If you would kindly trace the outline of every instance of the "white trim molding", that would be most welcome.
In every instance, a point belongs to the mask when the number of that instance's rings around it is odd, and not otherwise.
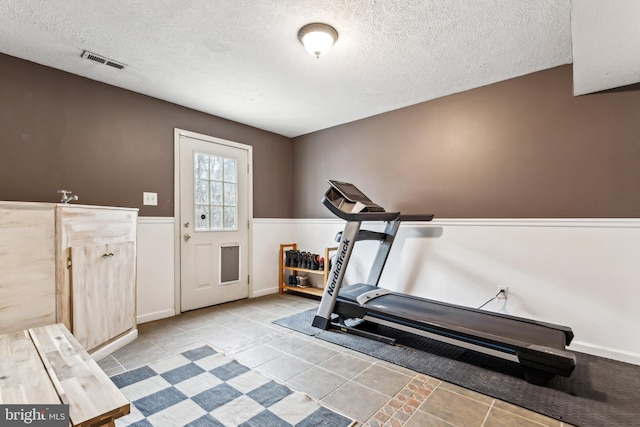
[[[418,221],[404,221],[401,225],[414,227],[421,226],[485,226],[508,227],[578,227],[599,228],[603,227],[608,228],[640,228],[640,218],[501,218],[435,218],[431,221],[426,222]],[[331,225],[336,224],[343,224],[345,220],[334,218],[319,218],[315,219],[301,218],[255,218],[253,222],[263,224],[284,224],[299,225],[312,224],[314,225],[323,224]],[[377,222],[371,222],[371,224],[380,224]],[[366,221],[362,224],[369,225]]]
[[[432,221],[427,223],[421,222],[405,222],[402,224],[414,226],[418,225],[447,226],[489,226],[512,227],[585,227],[592,228],[596,227],[615,228],[636,228],[640,227],[640,219],[636,218],[549,218],[498,219],[442,219],[436,218]]]
[[[138,219],[138,224],[171,224],[173,225],[175,221],[173,217],[159,217],[143,216],[139,216]]]

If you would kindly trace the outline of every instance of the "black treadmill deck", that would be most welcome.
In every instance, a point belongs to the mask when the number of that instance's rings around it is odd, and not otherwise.
[[[522,359],[536,357],[531,355],[540,354],[553,360],[557,365],[554,370],[557,374],[570,375],[575,365],[575,357],[564,349],[571,342],[573,335],[570,328],[513,316],[454,305],[407,295],[392,293],[376,297],[361,305],[356,300],[359,295],[378,288],[365,284],[356,284],[340,289],[336,309],[337,314],[360,317],[367,317],[404,325],[415,330],[420,330],[487,348],[507,354],[517,355],[523,365],[528,363]],[[546,369],[546,363],[535,360],[529,365],[543,363]]]
[[[460,330],[465,330],[490,337],[497,337],[516,342],[522,342],[564,350],[574,337],[569,328],[504,314],[480,310],[402,294],[391,293],[371,300],[362,306],[394,317],[400,317],[417,322],[438,326],[443,325]],[[357,304],[357,296],[365,292],[376,289],[373,285],[357,284],[340,289],[339,298]]]

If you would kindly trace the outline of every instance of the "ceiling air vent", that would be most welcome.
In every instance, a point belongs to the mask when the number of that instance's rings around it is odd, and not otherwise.
[[[108,61],[104,64],[121,70],[124,68],[124,65],[116,62],[115,61],[107,60]]]
[[[81,57],[92,61],[112,67],[121,70],[125,68],[125,64],[119,63],[101,55],[90,52],[85,50],[82,54]]]

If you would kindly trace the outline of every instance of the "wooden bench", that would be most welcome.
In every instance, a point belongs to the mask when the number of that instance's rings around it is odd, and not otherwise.
[[[68,404],[71,425],[84,427],[105,425],[115,426],[115,419],[130,413],[130,403],[63,324],[54,324],[13,333],[0,335],[0,404]]]

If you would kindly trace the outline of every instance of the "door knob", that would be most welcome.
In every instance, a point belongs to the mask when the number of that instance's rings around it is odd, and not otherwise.
[[[187,233],[183,236],[185,242],[188,242],[191,237],[191,235]]]

